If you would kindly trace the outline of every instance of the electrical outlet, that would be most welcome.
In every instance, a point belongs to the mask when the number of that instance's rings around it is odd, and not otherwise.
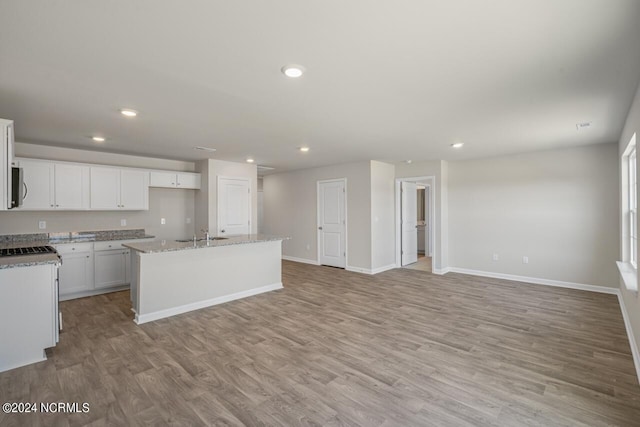
[[[310,249],[310,244],[307,244],[306,246],[306,250],[309,251]]]
[[[161,218],[161,222],[160,220],[161,225],[165,225],[166,224],[166,220],[165,218]]]
[[[39,221],[38,224],[39,229],[43,230],[46,229],[46,221]]]
[[[125,219],[121,219],[120,224],[122,226],[126,226],[127,224],[127,220]]]
[[[527,264],[529,263],[529,259],[528,256],[523,256],[522,260],[523,264]]]
[[[186,224],[191,224],[191,220],[192,222],[191,218],[186,218]]]
[[[493,255],[493,261],[499,261],[499,254],[495,253]]]

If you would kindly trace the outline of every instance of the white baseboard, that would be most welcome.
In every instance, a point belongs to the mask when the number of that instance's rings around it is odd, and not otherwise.
[[[321,265],[315,260],[307,259],[303,258],[299,258],[290,256],[282,255],[282,259],[290,261],[308,264],[317,265]]]
[[[136,314],[134,323],[141,324],[180,314],[216,305],[251,296],[283,288],[282,282],[274,284],[268,285],[215,298],[188,304],[154,312],[140,315]]]
[[[639,383],[640,385],[640,349],[637,344],[635,338],[623,298],[621,292],[618,290],[617,294],[619,303],[622,313],[624,322],[630,345],[632,353],[635,368]]]
[[[432,268],[432,274],[443,275],[448,273],[452,270],[448,267],[447,267],[443,269]]]
[[[507,274],[474,270],[454,267],[449,267],[447,271],[458,273],[493,278],[509,280],[550,286],[567,288],[610,294],[618,294],[618,288],[577,283],[530,277]]]
[[[347,265],[345,268],[345,270],[352,272],[354,272],[366,274],[372,274],[371,270],[369,269],[358,267],[351,266]]]
[[[376,274],[393,269],[397,268],[396,264],[394,263],[395,264],[390,264],[386,266],[381,267],[374,269],[372,269],[370,274]]]
[[[61,296],[59,297],[59,301],[63,301],[86,297],[95,296],[108,293],[121,291],[130,289],[130,284],[125,284],[127,285],[123,285],[109,288],[97,289],[87,291],[83,291]]]

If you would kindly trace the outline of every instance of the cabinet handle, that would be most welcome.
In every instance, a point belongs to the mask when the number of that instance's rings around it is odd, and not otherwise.
[[[58,203],[57,205],[56,203],[56,207],[59,207]]]
[[[73,251],[77,250],[75,249],[77,248],[72,248]]]
[[[89,258],[91,256],[87,255],[86,258]]]
[[[52,205],[51,203],[50,207],[54,207],[53,203]]]

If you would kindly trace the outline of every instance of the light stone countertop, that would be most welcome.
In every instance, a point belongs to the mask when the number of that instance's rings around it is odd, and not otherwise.
[[[0,257],[0,269],[19,267],[27,267],[39,265],[54,264],[60,264],[60,259],[56,253],[46,253],[44,254],[25,255],[6,257]]]
[[[252,234],[250,235],[244,235],[225,238],[224,240],[215,240],[211,239],[208,243],[204,240],[199,240],[195,243],[191,240],[188,242],[179,242],[175,240],[157,240],[150,242],[131,242],[122,245],[128,248],[145,254],[208,248],[257,243],[275,241],[289,240],[289,237],[284,237],[259,234]]]
[[[111,230],[57,233],[38,233],[6,235],[0,235],[0,249],[4,249],[39,246],[53,246],[63,244],[90,242],[146,239],[151,239],[155,237],[145,234],[144,229],[128,229],[126,230]],[[0,257],[0,269],[59,263],[60,259],[56,253],[51,254],[35,254],[15,256]]]

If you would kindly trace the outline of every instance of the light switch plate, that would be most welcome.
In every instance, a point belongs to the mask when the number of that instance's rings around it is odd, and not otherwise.
[[[121,219],[120,221],[120,225],[122,226],[126,226],[127,224],[127,220],[125,219]]]
[[[46,221],[39,221],[38,225],[39,229],[44,230],[42,229],[46,229]]]
[[[161,225],[165,225],[166,224],[166,220],[165,218],[161,218],[161,222],[160,220]]]

